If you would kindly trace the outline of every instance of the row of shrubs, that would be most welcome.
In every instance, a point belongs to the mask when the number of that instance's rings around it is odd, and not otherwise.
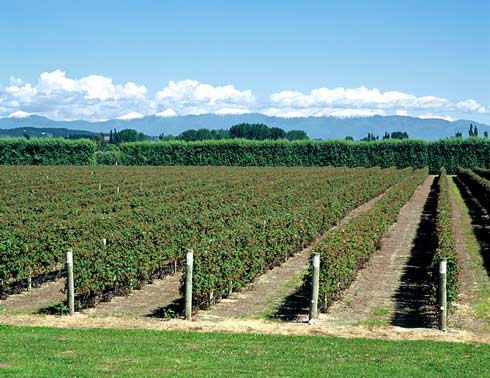
[[[441,167],[446,167],[448,173],[455,173],[458,167],[468,168],[481,167],[490,168],[490,141],[476,138],[466,139],[452,139],[430,142],[415,140],[360,142],[330,140],[326,141],[270,141],[226,140],[191,142],[181,142],[177,141],[153,143],[147,142],[128,143],[104,152],[97,151],[94,141],[82,140],[73,141],[60,139],[0,139],[0,164],[66,165],[82,165],[93,164],[112,165],[116,164],[137,165],[201,166],[205,165],[244,166],[322,166],[371,167],[375,166],[404,168],[409,167],[418,168],[429,167],[430,172],[439,173]]]
[[[379,166],[384,168],[394,166],[401,168],[411,167],[416,168],[428,167],[432,173],[439,173],[441,167],[445,166],[449,173],[455,173],[457,167],[490,167],[490,141],[482,139],[450,139],[433,142],[413,140],[366,142],[356,142],[331,140],[327,141],[259,141],[237,140],[190,142],[176,142],[150,143],[146,142],[125,144],[120,147],[122,154],[117,156],[112,152],[107,155],[98,155],[98,163],[107,163],[119,157],[119,163],[127,165],[220,165],[243,166],[329,166],[366,167]]]
[[[313,249],[313,253],[319,253],[321,261],[319,294],[320,298],[320,307],[324,310],[337,298],[341,291],[350,286],[358,270],[364,266],[374,252],[378,250],[381,240],[391,226],[396,220],[400,210],[406,202],[410,199],[418,185],[425,181],[429,171],[425,168],[414,171],[390,189],[367,211],[358,216],[346,224],[328,232],[320,243]],[[311,286],[311,270],[304,280],[304,285]]]
[[[452,216],[452,208],[449,195],[449,183],[447,174],[445,169],[443,168],[438,178],[438,189],[436,223],[436,231],[437,247],[433,258],[432,267],[432,279],[433,301],[437,302],[438,289],[439,283],[439,264],[441,260],[447,259],[447,299],[448,305],[456,298],[458,291],[458,262],[455,245],[455,239],[452,226],[453,225]]]
[[[485,171],[480,169],[474,171],[467,169],[461,168],[457,170],[457,175],[458,179],[462,181],[470,190],[484,208],[488,211],[490,211],[490,181],[483,177]],[[476,173],[480,171],[481,175]]]
[[[95,152],[96,154],[96,143],[92,141],[83,139],[77,140],[66,140],[62,138],[47,139],[41,138],[30,139],[20,138],[15,138],[11,139],[0,139],[0,165],[92,165],[96,163]]]

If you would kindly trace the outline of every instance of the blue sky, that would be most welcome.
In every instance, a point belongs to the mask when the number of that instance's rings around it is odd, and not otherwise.
[[[278,116],[400,114],[451,118],[468,118],[490,123],[490,1],[153,1],[3,1],[0,16],[0,115],[35,113],[61,119],[99,119],[157,114],[164,116],[210,112],[226,113],[255,111]]]

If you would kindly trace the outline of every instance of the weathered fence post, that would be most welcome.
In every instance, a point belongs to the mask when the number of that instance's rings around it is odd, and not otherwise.
[[[68,289],[67,296],[69,312],[69,316],[74,314],[74,288],[73,265],[73,252],[71,248],[67,250],[66,255],[66,259],[67,281],[67,287]]]
[[[185,320],[192,320],[192,285],[193,263],[193,251],[189,250],[186,255],[185,290]]]
[[[315,321],[318,315],[318,308],[319,286],[320,264],[320,253],[314,253],[312,260],[312,287],[311,300],[309,318],[310,323]]]
[[[447,327],[447,259],[442,259],[439,264],[439,330],[445,331]]]

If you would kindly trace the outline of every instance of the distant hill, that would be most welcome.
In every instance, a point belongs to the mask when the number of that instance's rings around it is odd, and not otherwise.
[[[32,138],[53,137],[62,137],[66,138],[76,136],[91,138],[95,137],[97,134],[88,131],[82,130],[75,130],[64,128],[40,127],[42,128],[34,127],[18,127],[20,128],[4,129],[0,129],[0,138],[7,138],[28,136]]]
[[[454,136],[457,131],[461,131],[465,137],[470,123],[477,125],[481,136],[485,130],[490,132],[490,126],[470,120],[459,120],[452,122],[440,119],[423,119],[405,116],[382,116],[347,118],[323,117],[287,118],[271,117],[261,114],[254,113],[239,115],[220,115],[210,114],[167,117],[147,116],[141,119],[123,120],[110,120],[101,122],[75,121],[54,121],[47,118],[35,115],[23,118],[0,118],[0,129],[25,128],[31,127],[42,128],[45,133],[45,128],[52,128],[72,130],[78,133],[82,130],[95,133],[106,132],[115,128],[119,130],[131,128],[150,136],[157,136],[162,133],[176,135],[186,130],[199,128],[218,129],[222,128],[227,129],[238,123],[263,123],[271,127],[279,127],[287,131],[294,129],[304,130],[311,139],[330,139],[337,138],[342,139],[349,135],[357,140],[371,133],[382,137],[385,131],[391,132],[396,131],[407,132],[410,138],[433,140]]]

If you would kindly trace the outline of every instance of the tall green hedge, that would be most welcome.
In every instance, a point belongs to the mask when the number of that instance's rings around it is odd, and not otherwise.
[[[233,140],[186,142],[179,141],[155,143],[142,142],[125,144],[120,147],[122,152],[122,162],[127,165],[222,165],[245,166],[344,166],[353,167],[357,166],[368,167],[376,166],[385,167],[395,166],[399,168],[411,167],[418,168],[429,166],[431,173],[439,173],[441,167],[445,166],[449,173],[455,173],[457,167],[490,167],[490,140],[475,139],[451,139],[432,142],[413,140],[366,142],[356,142],[335,140],[323,141],[261,141]]]
[[[81,139],[79,140],[66,140],[61,138],[51,139],[35,139],[15,138],[13,139],[0,139],[0,164],[7,165],[90,165],[95,164],[95,157],[96,145],[93,141]]]
[[[468,139],[450,139],[433,142],[417,140],[395,140],[371,142],[356,142],[339,140],[317,141],[272,141],[224,140],[189,142],[176,141],[155,143],[145,142],[128,143],[120,146],[120,151],[99,152],[96,156],[96,144],[88,140],[34,139],[20,139],[0,139],[0,164],[79,165],[96,164],[110,164],[141,165],[180,165],[184,166],[215,165],[244,166],[327,166],[368,167],[379,166],[385,168],[393,166],[400,168],[411,167],[416,168],[429,167],[431,173],[439,173],[441,167],[446,167],[448,173],[455,173],[457,167],[470,168],[490,168],[490,140],[474,138]]]

